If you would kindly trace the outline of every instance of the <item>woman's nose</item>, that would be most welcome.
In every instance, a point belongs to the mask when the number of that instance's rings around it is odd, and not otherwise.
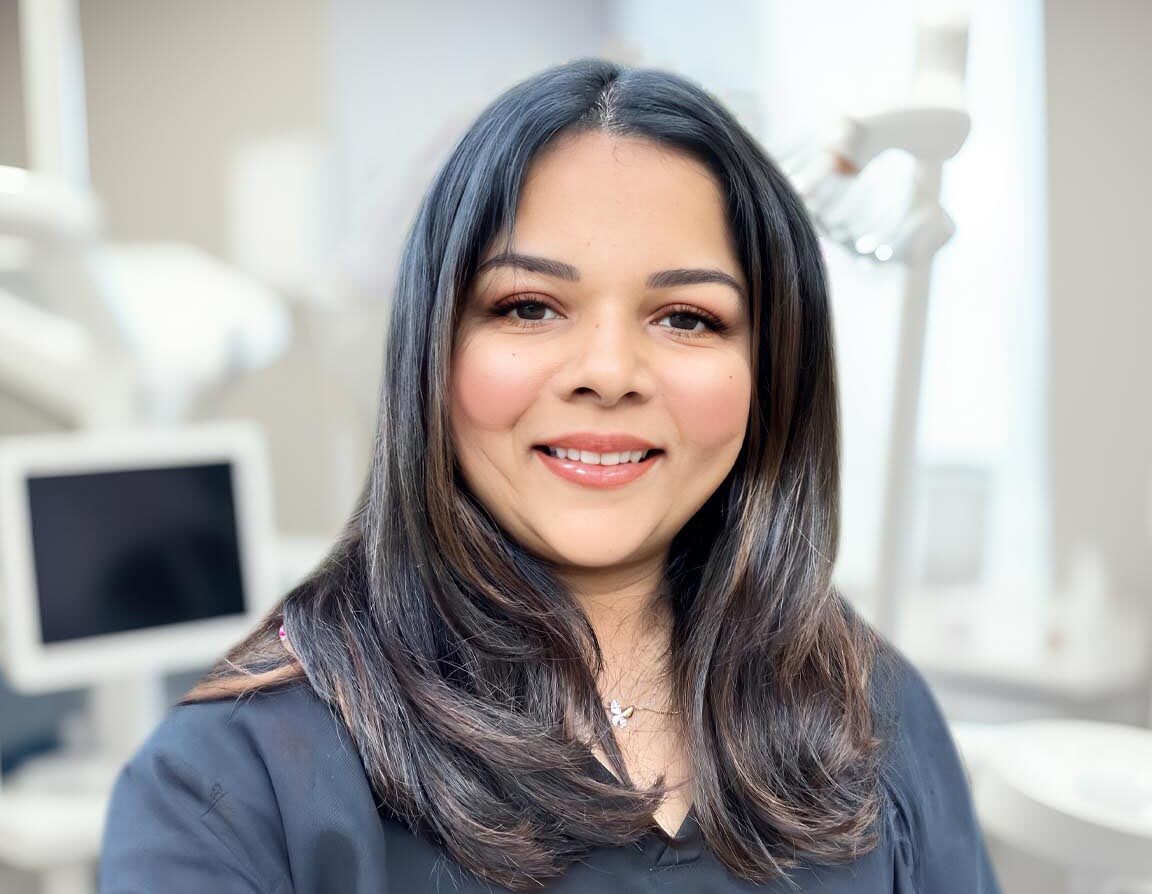
[[[633,312],[617,308],[591,316],[572,341],[571,377],[570,382],[572,390],[589,389],[596,392],[603,400],[613,402],[623,395],[634,391],[642,393],[650,389],[652,377],[650,369],[651,340],[644,328],[647,324],[636,319]]]

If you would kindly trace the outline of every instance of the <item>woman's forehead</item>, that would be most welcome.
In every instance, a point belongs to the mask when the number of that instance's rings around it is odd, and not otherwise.
[[[729,227],[724,197],[713,175],[699,161],[644,140],[590,134],[549,152],[535,162],[521,192],[511,233],[495,238],[478,260],[477,275],[527,272],[575,282],[608,270],[641,274],[644,280],[680,269],[712,269],[737,282],[737,293],[747,288]],[[500,262],[511,256],[520,260]]]

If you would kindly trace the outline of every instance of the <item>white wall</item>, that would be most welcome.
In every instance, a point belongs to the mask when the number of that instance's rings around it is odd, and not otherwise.
[[[377,0],[332,0],[330,52],[336,187],[335,205],[344,211],[335,233],[345,268],[367,290],[389,295],[403,236],[432,177],[458,136],[501,90],[544,68],[580,56],[601,54],[608,39],[608,0],[578,3],[551,0],[502,0],[498,3],[476,3],[469,0],[438,0],[434,3],[384,3]]]
[[[27,163],[26,157],[25,130],[23,118],[24,111],[23,107],[19,17],[19,0],[0,0],[0,165],[23,166]]]
[[[92,183],[107,204],[111,239],[181,239],[227,260],[229,227],[227,185],[232,154],[247,140],[289,132],[321,133],[326,129],[328,96],[324,58],[327,3],[322,0],[164,0],[79,0],[86,84]]]
[[[1054,538],[1058,580],[1065,580],[1080,544],[1099,552],[1122,598],[1152,602],[1152,288],[1149,284],[1152,226],[1152,4],[1141,0],[1046,0],[1046,21],[1051,359],[1051,436]]]

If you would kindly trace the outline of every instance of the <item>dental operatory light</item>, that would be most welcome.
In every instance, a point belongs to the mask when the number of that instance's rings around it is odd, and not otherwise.
[[[913,512],[917,467],[916,448],[933,258],[955,233],[956,225],[940,202],[944,165],[960,151],[972,127],[965,98],[970,14],[967,0],[917,0],[913,68],[907,96],[872,109],[845,114],[792,152],[781,155],[781,165],[824,240],[839,245],[863,266],[898,264],[903,270],[893,389],[881,510],[881,526],[870,620],[884,634],[897,637],[902,604],[909,589],[914,547]]]
[[[809,145],[793,153],[781,163],[804,202],[816,226],[827,238],[862,259],[878,263],[896,262],[911,265],[925,264],[953,235],[956,225],[935,196],[936,184],[923,182],[925,165],[938,167],[958,152],[970,130],[970,116],[962,108],[914,106],[843,118],[833,132],[814,149]],[[918,165],[911,176],[893,155],[900,152]]]

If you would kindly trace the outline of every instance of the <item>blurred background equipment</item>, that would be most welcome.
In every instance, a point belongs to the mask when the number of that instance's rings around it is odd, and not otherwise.
[[[136,380],[126,342],[91,270],[89,251],[98,229],[98,210],[93,196],[69,188],[64,182],[10,166],[0,166],[0,406],[4,409],[0,430],[25,430],[30,424],[48,428],[75,428],[123,422],[136,412]]]
[[[0,667],[17,692],[32,694],[79,688],[89,693],[86,709],[62,719],[60,747],[30,757],[0,778],[0,860],[71,883],[77,867],[89,865],[98,847],[104,805],[118,770],[160,720],[168,704],[161,675],[209,666],[262,618],[281,592],[302,570],[276,541],[264,438],[259,428],[248,422],[0,437],[0,616],[3,620]]]
[[[68,428],[142,421],[161,423],[183,420],[198,399],[273,361],[286,350],[292,331],[291,314],[271,289],[190,245],[168,242],[108,245],[102,241],[100,212],[93,194],[58,179],[11,166],[0,166],[0,335],[5,349],[0,360],[0,402],[53,427]]]
[[[1095,721],[1052,718],[1007,723],[991,729],[963,731],[966,757],[973,779],[973,797],[987,834],[1066,871],[1067,890],[1073,894],[1152,894],[1152,730]]]
[[[970,130],[970,119],[964,109],[926,106],[894,109],[865,116],[847,117],[840,123],[838,136],[830,143],[821,145],[812,156],[781,160],[792,184],[804,199],[812,219],[827,237],[860,257],[882,263],[890,262],[926,266],[955,232],[955,225],[931,190],[934,179],[938,190],[939,175],[933,179],[931,171],[918,171],[912,200],[892,214],[891,203],[904,192],[873,188],[868,202],[856,195],[864,170],[882,153],[894,148],[908,153],[921,164],[940,167],[959,151]],[[959,41],[965,39],[964,25],[957,25]],[[955,74],[962,80],[963,70]],[[883,219],[895,216],[894,222]]]
[[[964,5],[951,8],[924,7],[917,22],[915,64],[910,92],[918,103],[842,119],[831,144],[819,146],[814,154],[781,162],[817,225],[828,238],[860,258],[905,266],[894,389],[889,419],[888,458],[884,489],[879,555],[871,619],[883,631],[895,631],[900,600],[906,591],[912,544],[912,492],[916,485],[916,449],[933,257],[955,233],[955,224],[939,202],[944,164],[960,150],[972,127],[968,112],[962,107],[970,14]],[[866,170],[878,156],[892,149],[912,156],[911,190],[897,188],[887,179],[868,193]]]

